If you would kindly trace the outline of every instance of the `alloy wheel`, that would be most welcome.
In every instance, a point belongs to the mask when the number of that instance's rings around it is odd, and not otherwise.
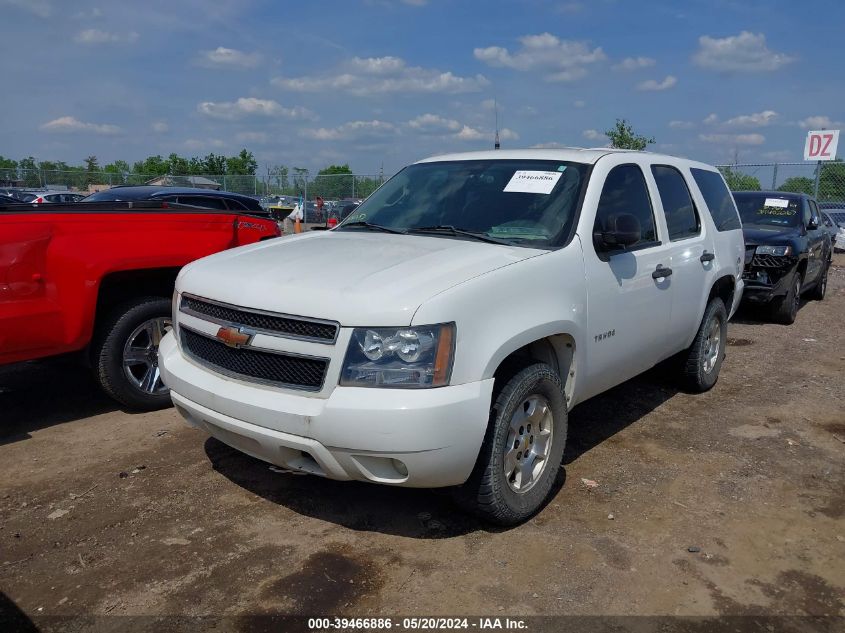
[[[143,322],[132,332],[124,346],[122,360],[124,372],[127,378],[134,387],[147,394],[157,395],[166,393],[169,389],[162,383],[160,370],[158,364],[158,347],[165,334],[172,329],[171,319],[167,317],[158,317]]]
[[[554,420],[548,400],[543,395],[533,394],[524,399],[511,418],[508,435],[504,449],[504,475],[509,487],[518,494],[526,493],[541,477],[546,467],[552,446],[554,427]]]

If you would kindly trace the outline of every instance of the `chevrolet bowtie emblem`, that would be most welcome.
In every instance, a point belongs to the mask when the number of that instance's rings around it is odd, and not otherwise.
[[[222,326],[218,331],[216,335],[217,340],[232,348],[236,348],[248,345],[254,334],[241,328]]]

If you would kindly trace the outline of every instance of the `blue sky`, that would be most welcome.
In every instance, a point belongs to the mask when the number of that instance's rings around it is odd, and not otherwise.
[[[0,155],[76,162],[93,153],[104,163],[120,158],[131,162],[153,154],[231,154],[247,146],[261,163],[318,168],[331,163],[348,163],[359,173],[392,172],[406,163],[431,154],[493,147],[493,98],[498,102],[503,147],[602,146],[608,141],[601,133],[619,117],[629,118],[638,131],[656,137],[654,149],[711,162],[800,161],[807,128],[840,128],[845,120],[845,2],[838,0],[781,1],[777,0],[526,0],[522,2],[427,0],[270,1],[266,0],[114,0],[108,1],[0,0],[0,75],[5,79],[0,135]]]

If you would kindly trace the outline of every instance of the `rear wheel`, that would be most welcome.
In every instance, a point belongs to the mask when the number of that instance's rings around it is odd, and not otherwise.
[[[550,493],[561,464],[567,431],[567,410],[560,378],[547,364],[537,363],[522,370],[509,380],[499,394],[491,410],[491,420],[475,468],[468,481],[456,491],[457,500],[484,519],[501,525],[514,525],[526,520],[540,509]]]
[[[793,323],[796,319],[800,305],[801,290],[803,278],[799,272],[795,272],[787,294],[774,300],[772,306],[771,316],[772,320],[778,323],[789,325]]]
[[[723,359],[725,355],[728,316],[723,301],[719,298],[713,298],[708,305],[693,343],[681,356],[681,370],[683,386],[689,391],[699,393],[711,389],[717,381]]]
[[[163,337],[171,328],[171,302],[166,299],[149,297],[134,300],[120,305],[111,312],[100,327],[94,349],[94,362],[96,375],[103,389],[113,398],[129,408],[141,410],[153,410],[170,406],[169,389],[163,385],[158,364],[158,346]]]

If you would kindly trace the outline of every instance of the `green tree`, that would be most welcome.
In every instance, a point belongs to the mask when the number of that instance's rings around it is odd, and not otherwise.
[[[0,182],[7,183],[12,183],[18,181],[18,175],[17,171],[18,165],[17,161],[0,156]]]
[[[220,155],[216,155],[213,153],[209,153],[206,157],[202,159],[203,167],[203,173],[211,175],[226,174],[226,165],[227,161],[225,156]]]
[[[719,168],[725,179],[730,190],[735,191],[758,191],[762,189],[759,180],[755,177],[738,171],[734,168],[728,167]]]
[[[258,165],[253,153],[244,149],[236,156],[226,158],[226,169],[225,173],[228,175],[254,175]]]
[[[821,172],[819,176],[819,188],[818,197],[820,201],[845,201],[845,165],[840,158],[835,161],[823,163],[821,167]]]
[[[169,174],[176,176],[185,176],[191,174],[191,166],[189,160],[180,156],[175,153],[171,153],[168,157],[167,161],[169,166]]]
[[[352,171],[347,163],[343,165],[331,165],[319,171],[313,183],[313,196],[318,195],[327,199],[337,199],[351,197],[353,193],[354,185]]]
[[[21,172],[20,176],[23,180],[25,187],[38,187],[42,186],[41,177],[35,160],[32,156],[21,159],[18,164]]]
[[[85,181],[86,189],[92,184],[96,183],[99,184],[105,184],[101,182],[103,179],[100,173],[100,169],[97,157],[93,155],[90,155],[84,160],[85,164],[85,170],[86,174]]]
[[[605,135],[611,140],[611,147],[619,149],[645,150],[647,146],[656,142],[654,137],[647,137],[635,133],[631,124],[625,119],[617,119],[614,127],[605,131]]]
[[[802,176],[797,176],[788,178],[778,187],[778,191],[788,192],[803,193],[810,195],[813,195],[814,191],[814,180],[810,178]]]
[[[170,166],[169,162],[160,155],[150,156],[143,160],[135,162],[132,171],[136,174],[140,174],[146,176],[160,176],[168,173]]]

